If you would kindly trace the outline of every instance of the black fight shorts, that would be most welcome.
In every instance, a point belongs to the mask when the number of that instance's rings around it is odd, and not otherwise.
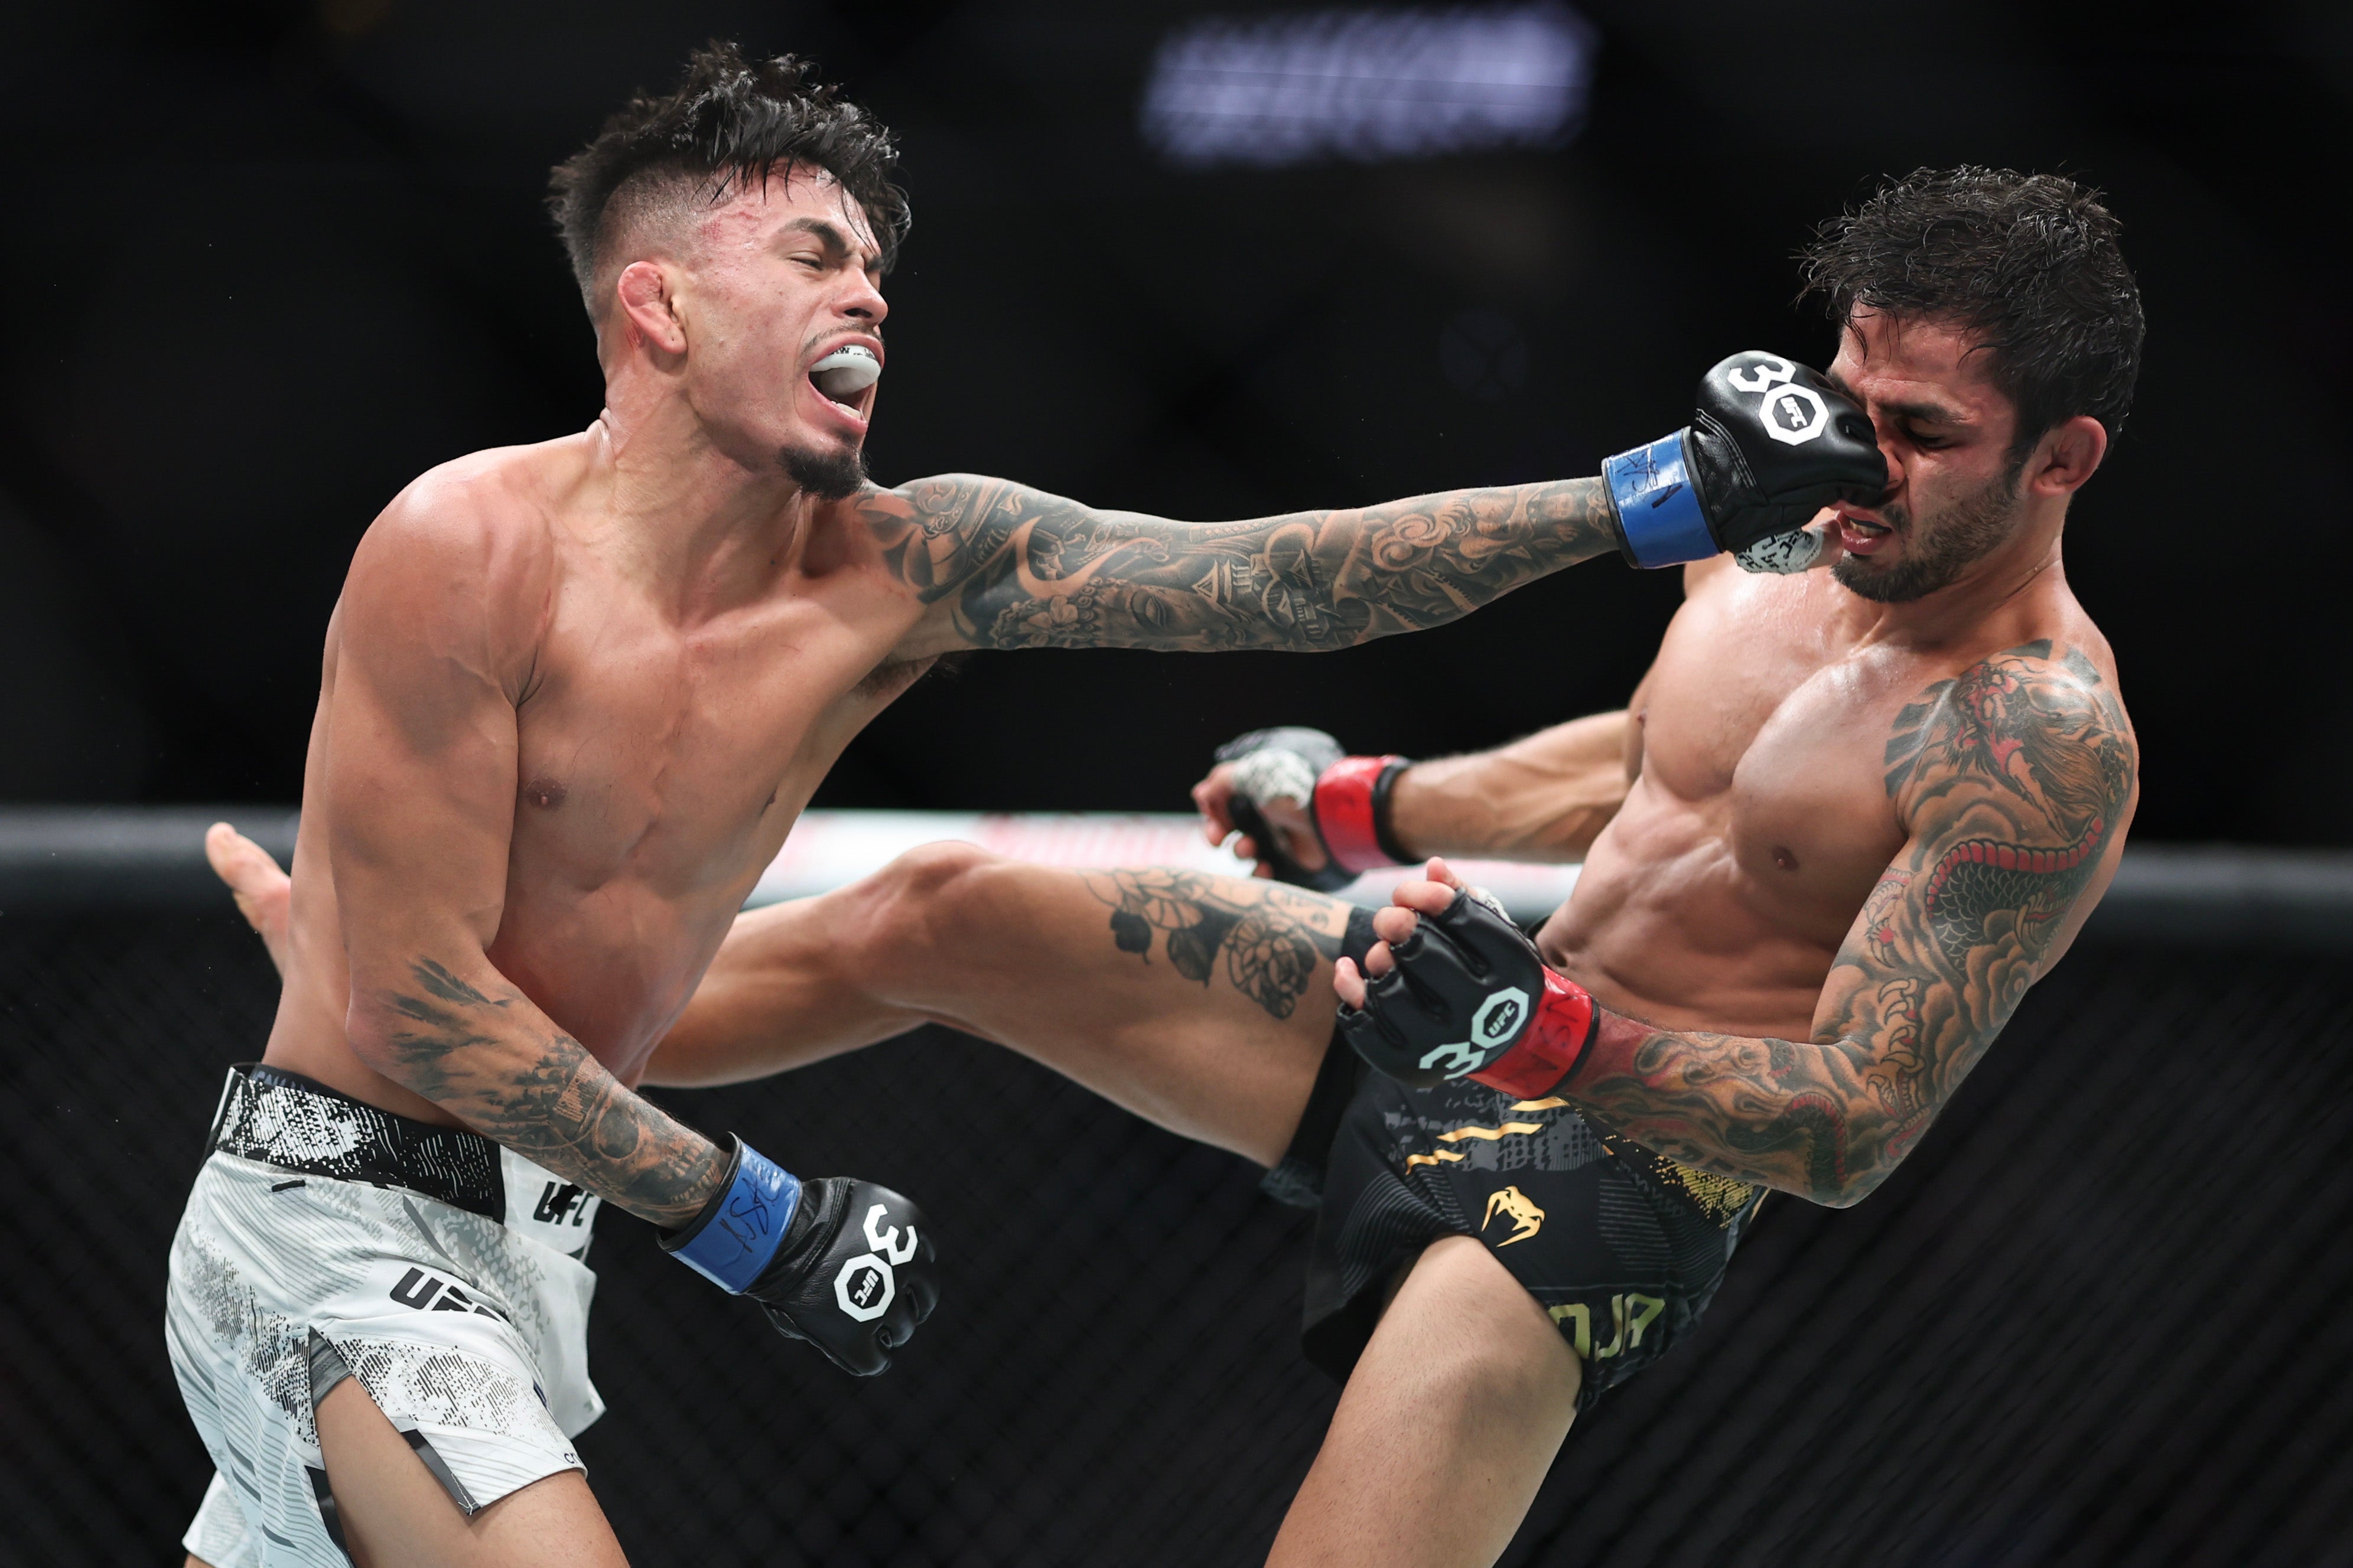
[[[1434,1239],[1454,1234],[1476,1236],[1549,1314],[1584,1364],[1579,1408],[1655,1361],[1697,1324],[1763,1194],[1759,1187],[1681,1164],[1588,1123],[1560,1098],[1525,1100],[1465,1079],[1424,1091],[1406,1088],[1366,1067],[1336,1032],[1287,1157],[1265,1180],[1273,1196],[1318,1208],[1305,1292],[1303,1349],[1312,1363],[1344,1382],[1366,1347],[1398,1272]],[[1360,963],[1374,941],[1367,912],[1352,915],[1345,951]]]

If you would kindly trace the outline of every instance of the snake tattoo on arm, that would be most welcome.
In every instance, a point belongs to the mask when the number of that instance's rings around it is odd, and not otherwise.
[[[897,573],[926,604],[943,605],[960,646],[981,648],[1119,647],[1204,651],[1251,648],[1331,649],[1451,621],[1544,574],[1617,548],[1609,500],[1598,479],[1447,492],[1367,508],[1314,510],[1238,522],[1192,523],[1100,510],[999,479],[954,474],[866,493],[858,506]]]
[[[1575,1093],[1607,1126],[1680,1161],[1839,1206],[1860,1201],[1905,1157],[2000,1031],[2037,977],[2127,818],[2137,785],[2137,749],[2116,693],[2080,651],[2055,657],[2047,639],[2004,651],[1926,689],[1894,719],[1885,752],[1885,787],[1912,837],[1873,890],[1831,970],[1810,1042],[1660,1029],[1613,1016],[1596,1043],[1596,1075]]]

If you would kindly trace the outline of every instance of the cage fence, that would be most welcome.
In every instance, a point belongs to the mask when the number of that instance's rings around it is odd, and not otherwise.
[[[1770,1197],[1699,1332],[1656,1369],[1603,1400],[1574,1430],[1505,1563],[1556,1564],[2301,1564],[2353,1560],[2352,1247],[2353,963],[2323,942],[2199,944],[2121,919],[2046,978],[1915,1156],[1869,1201],[1844,1212]],[[1328,1422],[1337,1391],[1296,1353],[1307,1216],[1260,1195],[1254,1168],[1154,1129],[1000,1047],[929,1028],[763,1084],[659,1096],[691,1123],[788,1151],[801,1170],[860,1173],[909,1192],[932,1214],[945,1265],[944,1306],[887,1377],[851,1380],[666,1260],[626,1215],[600,1220],[591,1364],[609,1411],[580,1441],[597,1494],[636,1563],[890,1564],[1242,1564],[1261,1559]],[[277,997],[269,965],[232,912],[117,903],[0,913],[0,1175],[19,1196],[0,1213],[8,1265],[0,1293],[1,1563],[167,1563],[210,1471],[173,1384],[161,1333],[164,1257],[227,1063],[258,1056]]]

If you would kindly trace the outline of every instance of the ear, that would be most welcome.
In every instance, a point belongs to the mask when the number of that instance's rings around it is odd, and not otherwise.
[[[2107,433],[2100,421],[2088,416],[2075,416],[2059,425],[2042,437],[2028,464],[2028,488],[2037,494],[2065,497],[2083,485],[2101,465],[2107,445]]]
[[[623,321],[631,341],[641,341],[660,354],[678,355],[686,353],[688,336],[674,306],[670,274],[657,262],[639,260],[628,266],[617,279],[616,289]]]

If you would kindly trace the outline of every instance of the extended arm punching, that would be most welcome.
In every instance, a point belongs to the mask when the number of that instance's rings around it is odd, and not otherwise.
[[[1606,1124],[1672,1157],[1835,1205],[1859,1201],[1907,1153],[2095,902],[2133,806],[2137,755],[2121,708],[2088,660],[2035,643],[1998,655],[1926,691],[1898,717],[1888,744],[1887,790],[1912,832],[1857,919],[1831,971],[1810,1041],[1660,1029],[1597,1008],[1574,981],[1547,970],[1514,928],[1458,892],[1408,889],[1425,918],[1367,964],[1378,974],[1343,1019],[1353,1042],[1377,1066],[1410,1081],[1468,1076],[1523,1093],[1561,1093]]]
[[[1601,478],[1447,492],[1368,508],[1324,510],[1223,524],[1190,523],[1094,509],[997,479],[950,475],[866,494],[862,512],[902,578],[932,610],[902,651],[911,658],[963,647],[1131,647],[1195,652],[1248,648],[1331,649],[1446,623],[1550,572],[1615,550],[1639,567],[1662,567],[1732,551],[1750,571],[1799,570],[1813,559],[1817,541],[1799,531],[1832,500],[1871,503],[1883,491],[1887,473],[1867,418],[1816,373],[1777,355],[1750,352],[1724,360],[1702,379],[1691,426],[1607,461]]]
[[[1133,647],[1194,652],[1251,648],[1333,649],[1450,621],[1547,573],[1616,549],[1607,491],[1595,479],[1452,492],[1367,508],[1310,511],[1223,524],[1189,523],[1095,509],[999,479],[949,475],[870,495],[863,509],[903,579],[934,608],[906,651],[913,658],[958,647]]]

